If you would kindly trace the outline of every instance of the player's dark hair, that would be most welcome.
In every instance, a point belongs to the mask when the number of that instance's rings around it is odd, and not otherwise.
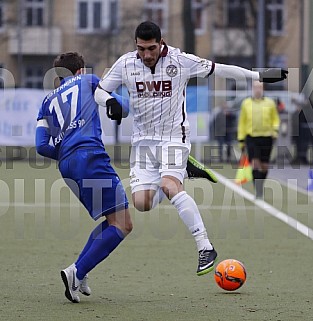
[[[135,39],[137,42],[137,38],[144,40],[149,40],[154,39],[157,41],[155,42],[160,42],[161,38],[161,31],[158,25],[150,21],[146,21],[141,23],[140,23],[136,29],[135,34]]]
[[[67,52],[57,56],[55,60],[54,61],[53,65],[56,69],[55,70],[59,78],[62,79],[76,74],[77,71],[85,67],[85,64],[84,57],[80,54],[76,52]]]

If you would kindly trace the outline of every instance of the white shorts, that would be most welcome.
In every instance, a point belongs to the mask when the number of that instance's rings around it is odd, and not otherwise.
[[[131,150],[130,163],[130,184],[132,192],[133,193],[140,190],[146,190],[150,189],[157,190],[160,184],[162,177],[166,175],[175,177],[183,183],[186,171],[187,162],[191,147],[190,143],[165,142],[161,141],[145,140],[134,143]]]

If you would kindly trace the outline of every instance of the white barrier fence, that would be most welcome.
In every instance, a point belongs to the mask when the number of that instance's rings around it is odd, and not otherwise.
[[[35,145],[35,137],[36,123],[38,112],[46,93],[42,90],[34,89],[5,89],[0,95],[0,146],[19,146],[30,147]],[[189,113],[189,120],[192,125],[192,136],[194,140],[201,141],[207,140],[208,134],[209,112],[202,112],[200,113]],[[103,141],[107,144],[113,144],[115,141],[115,124],[105,116],[105,108],[100,108],[100,113],[103,131]],[[118,127],[119,133],[119,141],[122,143],[129,143],[132,131],[132,117],[130,114],[129,117],[123,120],[122,125]]]
[[[0,146],[34,146],[36,123],[37,116],[39,108],[45,95],[44,90],[28,89],[5,89],[0,95]]]
[[[22,146],[27,147],[34,146],[34,139],[35,135],[37,114],[46,93],[42,90],[34,89],[5,89],[0,94],[0,146]],[[188,113],[188,117],[191,129],[191,139],[192,143],[199,143],[208,141],[210,133],[210,125],[213,115],[213,111],[219,100],[225,99],[234,105],[243,98],[247,96],[247,92],[240,93],[239,90],[233,93],[229,91],[218,91],[214,92],[214,96],[209,96],[209,92],[206,87],[205,93],[197,89],[197,93],[198,97],[187,100],[187,106],[191,106],[191,102],[198,105],[194,108],[194,105]],[[115,124],[106,117],[104,108],[100,108],[100,112],[103,130],[103,140],[105,144],[114,144],[116,135]],[[122,124],[118,129],[119,142],[124,143],[129,143],[132,131],[132,115],[127,118],[122,120]],[[283,92],[269,92],[268,95],[274,98],[279,97],[286,104],[287,110],[292,111],[290,102],[292,96],[298,96],[298,94]]]

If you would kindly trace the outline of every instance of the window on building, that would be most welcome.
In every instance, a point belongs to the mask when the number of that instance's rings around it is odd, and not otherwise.
[[[227,26],[230,28],[242,28],[246,26],[247,8],[247,1],[243,0],[228,0],[227,3]]]
[[[78,30],[84,32],[96,32],[104,30],[116,31],[118,28],[118,0],[92,0],[84,1],[78,0]]]
[[[110,2],[110,6],[109,13],[110,11],[110,16],[114,18],[110,19],[110,30],[117,30],[118,28],[118,5],[117,1],[112,1]]]
[[[43,88],[44,69],[43,66],[34,66],[33,64],[31,65],[25,66],[24,75],[24,86],[27,88],[39,88],[39,89]]]
[[[3,5],[4,7],[3,0],[0,0],[0,29],[3,28],[4,22],[4,10]]]
[[[46,24],[46,20],[45,16],[46,12],[46,0],[24,0],[24,24],[27,26],[43,26]]]
[[[145,3],[144,8],[144,12],[145,20],[153,21],[155,23],[159,26],[163,33],[167,31],[168,26],[167,24],[168,0],[146,0]]]
[[[194,0],[192,1],[193,19],[195,27],[195,32],[198,34],[204,33],[206,30],[206,17],[205,13],[206,9],[206,4],[204,0]]]
[[[268,26],[270,35],[274,36],[278,36],[282,34],[284,31],[284,0],[268,0],[266,10],[267,8],[268,18]]]

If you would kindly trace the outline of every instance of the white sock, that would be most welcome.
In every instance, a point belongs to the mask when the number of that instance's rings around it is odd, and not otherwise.
[[[208,238],[205,226],[204,226],[201,215],[195,202],[186,192],[187,191],[182,191],[174,196],[171,200],[171,202],[177,210],[181,219],[187,227],[194,237],[197,245],[198,251],[199,251],[205,248],[211,250],[213,247]]]
[[[159,203],[161,203],[164,198],[166,198],[166,196],[162,189],[159,187],[156,191],[156,193],[153,198],[152,202],[152,206],[151,209],[155,208]]]

